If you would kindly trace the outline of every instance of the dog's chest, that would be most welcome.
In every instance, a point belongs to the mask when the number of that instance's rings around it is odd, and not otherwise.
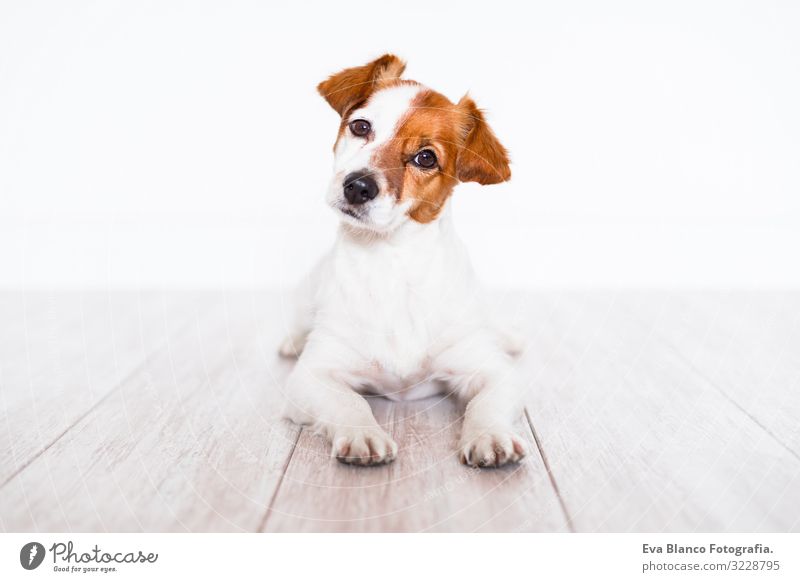
[[[429,249],[428,256],[416,257],[402,249],[378,248],[365,252],[361,249],[343,249],[332,257],[331,268],[321,299],[321,315],[324,319],[324,325],[333,331],[356,357],[358,370],[370,384],[393,391],[423,383],[435,374],[431,364],[436,354],[446,347],[446,331],[462,308],[461,299],[464,289],[458,287],[463,277],[458,271],[459,265],[446,259],[446,252],[438,248]]]

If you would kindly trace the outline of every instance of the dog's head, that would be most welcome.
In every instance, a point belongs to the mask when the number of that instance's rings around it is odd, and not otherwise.
[[[442,95],[416,82],[400,78],[406,64],[396,57],[388,54],[363,66],[343,70],[318,85],[318,90],[342,118],[334,148],[335,168],[327,198],[345,222],[354,227],[379,232],[389,232],[407,220],[428,223],[437,219],[456,183],[466,181],[493,184],[508,180],[510,176],[508,156],[472,99],[466,96],[455,104]]]

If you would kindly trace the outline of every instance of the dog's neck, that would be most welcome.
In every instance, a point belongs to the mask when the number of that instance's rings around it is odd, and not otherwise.
[[[342,279],[344,285],[354,285],[358,288],[353,294],[366,292],[374,297],[390,297],[392,293],[410,289],[424,290],[423,295],[445,287],[448,280],[466,280],[471,274],[468,255],[454,229],[450,212],[446,208],[436,219],[425,224],[408,220],[391,232],[384,234],[372,233],[341,226],[333,252],[334,273]],[[394,305],[390,300],[385,305]]]

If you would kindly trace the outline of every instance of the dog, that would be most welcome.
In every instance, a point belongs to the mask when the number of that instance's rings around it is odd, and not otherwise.
[[[396,443],[378,424],[363,394],[376,394],[395,400],[421,398],[444,392],[466,403],[458,453],[462,462],[471,466],[497,466],[519,461],[526,453],[525,441],[512,428],[522,412],[521,389],[512,358],[520,348],[519,338],[495,326],[488,316],[466,251],[453,229],[448,200],[458,182],[500,183],[511,179],[508,155],[472,99],[466,96],[456,103],[417,82],[401,78],[406,63],[389,53],[365,65],[340,71],[318,85],[318,91],[341,117],[334,148],[335,165],[326,200],[341,219],[336,243],[297,290],[297,313],[279,353],[299,360],[287,379],[285,416],[324,435],[332,445],[332,456],[347,464],[370,465],[392,462],[399,451]]]

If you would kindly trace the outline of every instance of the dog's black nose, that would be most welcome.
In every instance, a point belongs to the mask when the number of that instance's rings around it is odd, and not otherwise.
[[[357,205],[362,204],[375,198],[378,193],[378,185],[372,176],[368,174],[360,172],[355,172],[348,175],[344,181],[344,195],[346,199],[350,204]]]

